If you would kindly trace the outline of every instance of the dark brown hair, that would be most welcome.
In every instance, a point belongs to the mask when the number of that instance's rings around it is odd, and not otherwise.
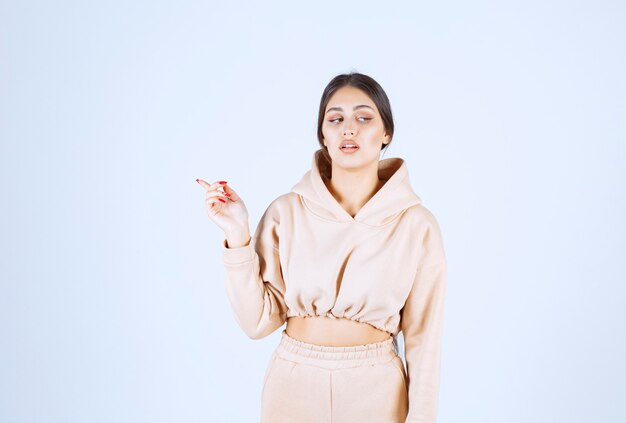
[[[346,86],[351,86],[363,90],[375,104],[382,118],[386,134],[389,135],[389,143],[385,144],[381,146],[381,151],[388,147],[393,137],[394,129],[393,117],[389,100],[383,88],[372,77],[356,72],[351,72],[346,74],[340,74],[334,77],[328,84],[324,90],[320,102],[317,132],[318,141],[321,147],[326,150],[324,155],[328,155],[326,148],[323,142],[322,126],[325,118],[325,110],[332,95],[339,89]]]

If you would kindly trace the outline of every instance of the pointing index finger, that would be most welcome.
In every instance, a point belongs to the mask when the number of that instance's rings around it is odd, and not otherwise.
[[[197,182],[203,187],[207,190],[213,189],[216,185],[218,186],[222,186],[227,184],[227,181],[219,181],[215,182],[212,184],[210,184],[205,181],[201,179],[196,179],[196,183]]]

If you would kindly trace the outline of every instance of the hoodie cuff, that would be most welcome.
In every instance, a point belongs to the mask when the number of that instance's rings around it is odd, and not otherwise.
[[[248,262],[253,260],[255,256],[255,251],[251,242],[244,246],[233,248],[227,247],[227,241],[224,237],[221,247],[222,253],[222,259],[224,264],[229,264],[234,265],[243,263]]]

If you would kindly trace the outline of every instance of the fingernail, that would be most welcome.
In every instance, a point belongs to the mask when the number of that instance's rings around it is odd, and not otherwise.
[[[225,196],[231,197],[231,194],[227,193],[224,193],[224,195],[227,195]]]
[[[227,184],[227,181],[219,181],[220,184]]]
[[[220,201],[224,203],[227,202],[223,199],[219,198],[219,202]]]
[[[196,182],[199,182],[199,179],[196,179]]]

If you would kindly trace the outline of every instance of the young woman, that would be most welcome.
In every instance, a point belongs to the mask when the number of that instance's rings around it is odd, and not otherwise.
[[[412,190],[405,161],[399,157],[380,160],[380,154],[392,141],[394,126],[389,100],[380,85],[370,77],[359,73],[340,74],[329,82],[321,98],[317,132],[320,148],[314,153],[311,168],[291,190],[272,201],[262,216],[252,237],[249,232],[247,211],[242,199],[226,181],[208,182],[197,180],[206,190],[207,215],[225,232],[222,248],[226,290],[237,323],[251,339],[267,337],[286,322],[280,342],[269,361],[261,394],[261,422],[357,422],[361,423],[406,422],[434,423],[436,419],[438,399],[442,327],[447,270],[441,233],[436,219]],[[406,369],[398,353],[396,337],[403,331]]]

